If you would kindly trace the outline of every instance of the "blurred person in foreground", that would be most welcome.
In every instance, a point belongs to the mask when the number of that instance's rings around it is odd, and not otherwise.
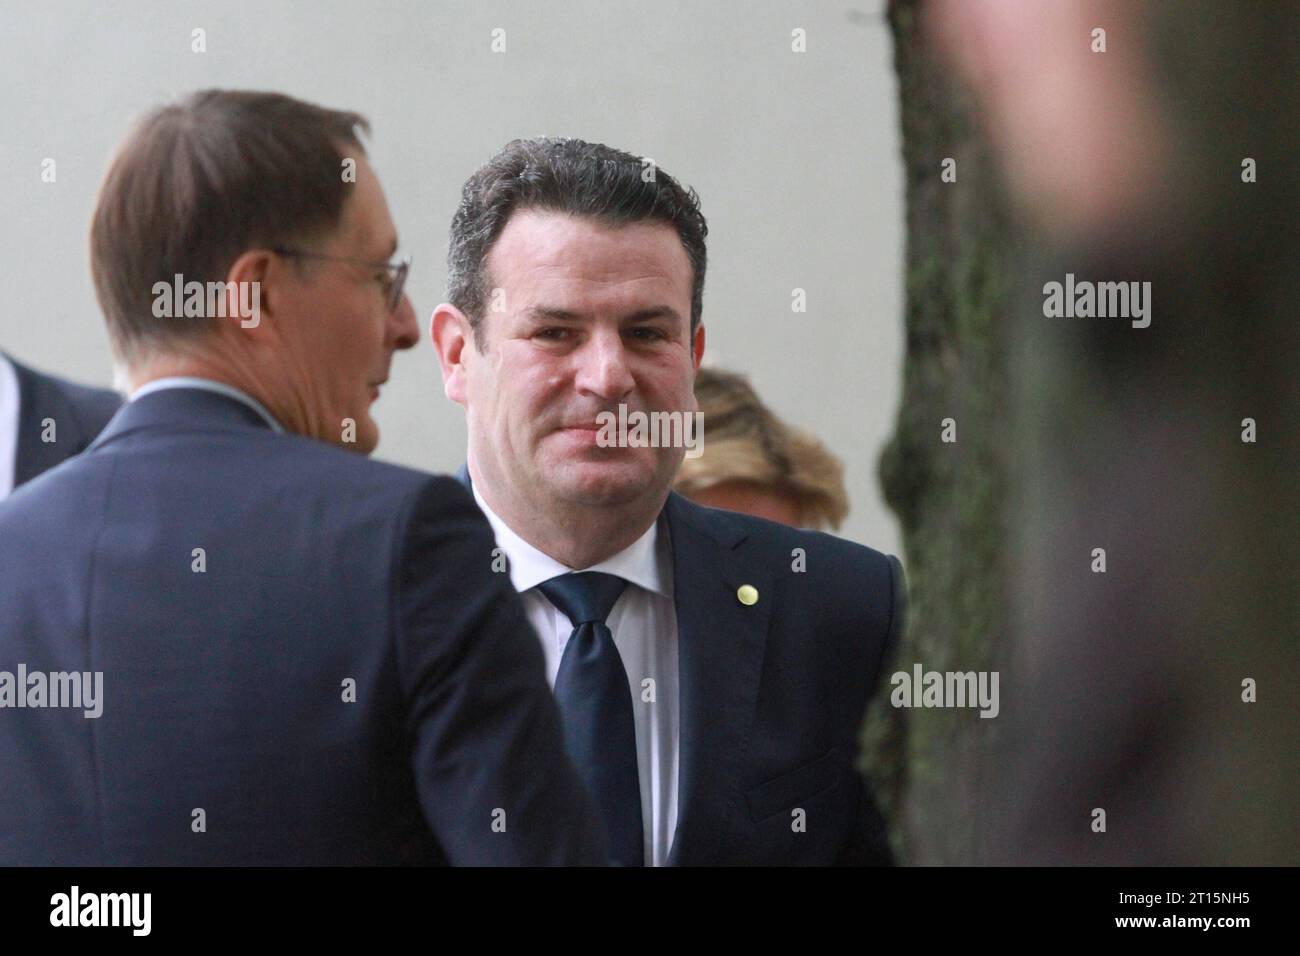
[[[598,821],[562,747],[557,713],[523,609],[505,579],[489,570],[492,531],[456,481],[367,460],[379,431],[369,413],[396,352],[419,340],[393,220],[359,138],[365,119],[272,93],[204,91],[150,112],[114,157],[91,226],[91,268],[111,340],[131,384],[131,398],[86,452],[29,482],[0,506],[0,765],[0,865],[592,864],[605,862]]]
[[[706,435],[701,456],[684,459],[673,489],[701,505],[754,515],[794,527],[816,530],[837,529],[848,513],[848,501],[843,479],[843,463],[816,438],[783,422],[764,405],[745,376],[716,368],[702,367],[696,375],[694,390]]]
[[[1300,108],[1300,6],[1155,0],[1149,3],[942,0],[926,6],[931,35],[972,90],[1038,256],[1022,264],[1014,404],[1017,504],[1008,533],[1014,564],[1013,680],[1008,679],[1000,764],[982,775],[993,862],[1132,864],[1295,864],[1300,861],[1300,797],[1296,550],[1296,304],[1300,299],[1300,190],[1296,189],[1294,123]],[[1077,280],[1150,282],[1147,326],[1116,318],[1048,316],[1044,296],[1069,273]],[[1106,552],[1105,573],[1097,572],[1096,547]]]

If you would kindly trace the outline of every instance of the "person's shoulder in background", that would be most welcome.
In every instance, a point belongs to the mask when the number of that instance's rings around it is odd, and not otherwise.
[[[63,377],[31,368],[6,355],[18,379],[23,410],[33,409],[38,421],[47,416],[45,412],[67,411],[71,413],[80,445],[76,450],[81,451],[100,433],[125,400],[121,394],[111,389],[80,384]]]

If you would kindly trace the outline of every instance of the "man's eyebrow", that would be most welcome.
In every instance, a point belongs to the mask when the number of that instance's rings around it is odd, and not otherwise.
[[[639,310],[621,317],[620,321],[632,323],[651,321],[666,318],[678,321],[679,316],[676,310],[666,304]],[[584,318],[581,314],[557,307],[533,306],[524,312],[530,318],[555,321],[576,321]]]
[[[524,311],[527,316],[534,319],[557,321],[575,321],[583,317],[577,313],[560,308],[540,306],[533,306]]]
[[[660,305],[638,311],[622,317],[622,321],[629,322],[643,322],[666,318],[675,321],[679,320],[679,315],[675,309],[666,305]]]

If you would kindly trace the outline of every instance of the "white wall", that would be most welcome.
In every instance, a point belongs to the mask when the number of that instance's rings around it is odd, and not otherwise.
[[[306,0],[22,3],[0,0],[0,268],[5,294],[0,319],[0,346],[31,364],[90,383],[112,382],[107,343],[88,272],[85,237],[97,187],[112,150],[137,115],[161,101],[209,86],[272,89],[369,116],[375,132],[369,147],[413,268],[408,290],[424,325],[444,291],[447,227],[463,180],[509,138],[544,134],[577,136],[653,157],[662,168],[699,191],[711,231],[704,317],[713,361],[749,373],[760,394],[780,415],[815,432],[846,461],[852,512],[841,534],[888,551],[898,551],[897,529],[879,494],[875,463],[897,412],[901,352],[902,184],[891,46],[881,0],[794,2],[771,0],[636,3],[607,0],[452,2]],[[427,340],[398,358],[376,413],[384,434],[377,456],[424,469],[450,471],[463,459],[465,434],[461,410],[443,397],[434,353]],[[806,289],[808,313],[791,314],[791,289]],[[491,30],[506,30],[506,53],[490,52]],[[41,161],[57,161],[57,182],[41,183]],[[191,52],[191,30],[206,30],[206,53]],[[807,53],[790,51],[794,28],[806,30]]]

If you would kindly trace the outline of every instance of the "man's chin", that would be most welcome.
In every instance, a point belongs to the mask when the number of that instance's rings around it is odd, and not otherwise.
[[[325,436],[327,440],[346,450],[365,456],[372,454],[379,443],[379,427],[367,412],[362,412],[342,419],[337,434]]]
[[[657,475],[642,463],[632,462],[572,462],[565,465],[552,483],[556,495],[572,503],[607,507],[625,504],[642,498],[655,491],[666,491],[667,484],[657,480]]]

